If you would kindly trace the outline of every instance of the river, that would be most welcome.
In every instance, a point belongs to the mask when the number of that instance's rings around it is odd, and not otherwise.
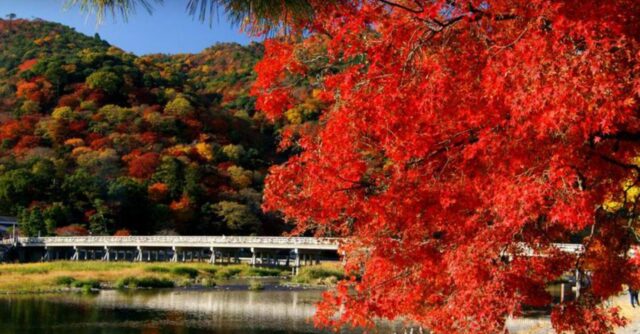
[[[0,334],[179,334],[308,334],[331,333],[314,328],[310,321],[315,309],[315,304],[321,297],[322,290],[298,290],[277,286],[270,286],[264,291],[249,291],[232,287],[203,290],[176,289],[168,290],[142,290],[130,291],[104,290],[94,294],[71,293],[59,294],[11,295],[0,296]],[[548,318],[509,321],[510,333],[552,333],[548,319]],[[624,295],[614,300],[632,322],[628,327],[615,332],[622,334],[639,334],[638,313],[627,310]],[[386,323],[377,328],[377,333],[403,333],[401,329]],[[345,330],[341,333],[360,333],[363,331]]]
[[[314,328],[309,320],[321,295],[320,290],[298,290],[276,289],[261,291],[232,290],[219,289],[211,290],[119,291],[107,290],[94,294],[83,294],[77,293],[42,295],[17,295],[0,297],[0,333],[49,334],[126,334],[178,333],[183,334],[209,333],[216,334],[244,333],[255,334],[272,334],[325,333]]]

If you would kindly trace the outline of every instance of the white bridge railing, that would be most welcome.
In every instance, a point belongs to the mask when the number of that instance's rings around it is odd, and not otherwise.
[[[115,247],[136,247],[140,246],[157,247],[229,247],[246,248],[250,247],[263,248],[297,248],[316,249],[337,250],[340,239],[334,238],[292,237],[238,236],[75,236],[71,237],[21,237],[16,240],[18,245],[24,247],[71,247],[75,246],[94,247],[110,246]],[[14,239],[5,239],[1,243],[9,245],[14,243]]]

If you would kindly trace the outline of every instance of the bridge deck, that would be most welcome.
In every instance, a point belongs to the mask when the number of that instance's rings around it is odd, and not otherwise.
[[[233,236],[124,236],[120,237],[110,236],[82,236],[80,237],[52,237],[30,238],[17,238],[17,244],[21,247],[167,247],[190,248],[245,248],[278,249],[325,250],[338,250],[339,239],[331,238],[291,237]],[[13,244],[13,239],[4,239],[2,244]]]

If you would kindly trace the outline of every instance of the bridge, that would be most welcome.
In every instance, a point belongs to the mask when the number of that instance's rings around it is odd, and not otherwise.
[[[23,237],[0,240],[0,245],[16,247],[21,262],[60,260],[68,260],[137,261],[141,262],[164,261],[178,262],[197,261],[215,263],[236,263],[247,262],[253,265],[290,266],[296,270],[301,266],[320,262],[321,259],[338,260],[339,239],[335,238],[243,236],[76,236],[72,237]]]

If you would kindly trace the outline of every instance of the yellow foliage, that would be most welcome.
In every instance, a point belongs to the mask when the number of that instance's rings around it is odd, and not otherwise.
[[[603,203],[603,209],[608,212],[611,213],[613,213],[621,209],[623,205],[623,203],[621,202],[610,200],[608,200]]]
[[[250,186],[252,182],[252,172],[246,170],[241,167],[233,165],[235,166],[230,166],[227,170],[232,183],[238,189],[242,189],[246,188]]]
[[[630,180],[625,180],[621,185],[622,190],[625,192],[626,198],[619,198],[617,199],[611,198],[607,200],[603,203],[603,209],[608,212],[612,213],[622,209],[624,204],[624,199],[628,203],[633,203],[637,201],[640,194],[640,186],[634,185],[634,181]],[[638,162],[637,157],[632,163],[637,164]]]
[[[208,161],[212,161],[214,157],[213,152],[213,148],[211,144],[200,142],[195,145],[195,147],[197,151],[200,156]]]
[[[303,116],[299,108],[293,108],[288,110],[284,113],[285,117],[290,124],[301,124],[303,120]]]
[[[71,108],[69,107],[57,107],[59,108],[55,108],[52,114],[52,118],[58,120],[70,120],[74,118],[75,114]]]
[[[86,154],[93,151],[90,148],[86,147],[82,146],[84,147],[77,147],[72,150],[72,156],[77,158],[78,156]]]
[[[169,148],[166,150],[168,154],[176,156],[178,155],[185,154],[190,152],[192,148],[190,146],[182,144],[178,144]]]

